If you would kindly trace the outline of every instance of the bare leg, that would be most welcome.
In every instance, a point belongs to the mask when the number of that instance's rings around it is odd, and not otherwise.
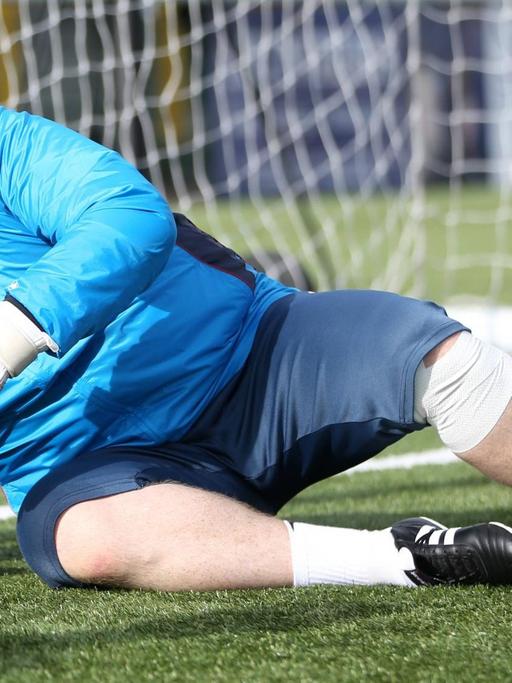
[[[61,516],[56,532],[57,553],[64,568],[73,578],[86,582],[171,591],[288,586],[293,584],[290,547],[287,529],[283,521],[261,513],[241,503],[221,495],[181,485],[167,483],[147,487],[141,490],[81,503],[71,508]]]
[[[320,583],[412,585],[403,571],[411,562],[399,554],[389,529],[370,531],[296,524],[292,535],[293,544],[284,522],[224,496],[176,484],[159,484],[140,490],[77,504],[62,515],[56,530],[57,552],[62,565],[71,577],[86,583],[169,591],[275,587]]]
[[[509,404],[502,416],[488,435],[475,447],[467,451],[456,454],[462,459],[475,467],[490,478],[512,487],[512,403]],[[427,367],[431,366],[453,346],[459,335],[456,334],[441,343],[425,357],[424,362]]]
[[[475,467],[490,478],[512,487],[512,403],[509,404],[501,418],[489,434],[474,449],[456,454],[462,459]]]
[[[307,577],[296,585],[314,583],[391,583],[403,586],[404,568],[389,530],[373,532],[301,526],[299,537],[294,530],[294,567],[288,531],[281,520],[263,514],[230,498],[177,484],[168,483],[75,505],[62,515],[56,531],[57,552],[64,568],[71,576],[84,582],[173,591],[290,586],[294,583],[294,568],[297,575]],[[512,435],[512,409],[509,408],[489,435],[477,447],[460,455],[490,476],[512,485],[512,467],[507,461],[507,445]],[[432,365],[448,351],[458,338],[454,335],[431,351],[425,359],[426,366]]]

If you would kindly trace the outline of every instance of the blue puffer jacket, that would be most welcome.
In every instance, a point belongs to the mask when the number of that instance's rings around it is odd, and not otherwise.
[[[43,353],[19,378],[9,380],[0,394],[0,481],[13,508],[17,510],[29,488],[52,468],[86,450],[117,444],[153,444],[179,439],[216,394],[242,366],[250,350],[258,322],[270,304],[291,291],[245,264],[238,256],[195,227],[184,216],[173,216],[163,198],[138,172],[115,153],[47,120],[0,108],[0,287],[26,309],[61,348],[59,359]]]

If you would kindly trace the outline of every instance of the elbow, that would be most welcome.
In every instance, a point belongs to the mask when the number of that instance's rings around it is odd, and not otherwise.
[[[162,199],[164,205],[163,210],[156,214],[148,227],[149,238],[155,249],[162,252],[167,259],[176,243],[177,233],[177,229],[174,215],[166,202]]]
[[[144,217],[142,224],[142,240],[139,244],[137,250],[142,261],[150,261],[153,265],[153,276],[164,268],[176,243],[177,232],[176,223],[172,212],[166,205],[167,209]]]
[[[128,206],[118,199],[113,207],[102,207],[101,216],[97,216],[102,226],[108,226],[112,233],[114,248],[117,253],[118,260],[123,261],[119,257],[124,252],[128,264],[131,260],[132,267],[136,265],[148,264],[150,270],[154,271],[162,269],[167,261],[176,243],[177,229],[173,213],[165,199],[159,194],[155,188],[150,187],[150,192],[141,193],[132,197]],[[131,251],[131,257],[127,256]]]
[[[173,213],[165,198],[149,182],[143,189],[141,194],[135,202],[136,214],[132,223],[132,234],[136,242],[140,240],[138,247],[143,252],[161,255],[166,261],[175,245],[177,234],[177,228]]]

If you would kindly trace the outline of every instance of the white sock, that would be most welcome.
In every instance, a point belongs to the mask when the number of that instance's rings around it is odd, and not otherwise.
[[[406,576],[405,571],[414,569],[414,562],[410,551],[404,548],[397,550],[390,529],[371,531],[323,526],[300,523],[286,523],[290,534],[294,580],[294,586],[305,586],[313,584],[333,584],[364,585],[387,584],[412,587],[416,585]]]

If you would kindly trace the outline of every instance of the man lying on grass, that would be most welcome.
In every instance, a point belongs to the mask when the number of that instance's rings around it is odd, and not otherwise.
[[[494,523],[452,530],[424,517],[400,521],[389,530],[367,531],[285,522],[273,516],[285,502],[308,485],[360,463],[410,432],[434,424],[446,446],[491,477],[512,485],[512,361],[501,352],[480,342],[436,305],[381,292],[343,291],[313,294],[290,289],[260,273],[179,214],[173,215],[156,190],[120,156],[49,121],[0,108],[0,276],[6,299],[0,303],[1,418],[0,481],[18,518],[18,542],[29,565],[52,587],[105,584],[167,590],[300,586],[316,583],[414,585],[471,582],[508,583],[512,581],[512,530]]]

